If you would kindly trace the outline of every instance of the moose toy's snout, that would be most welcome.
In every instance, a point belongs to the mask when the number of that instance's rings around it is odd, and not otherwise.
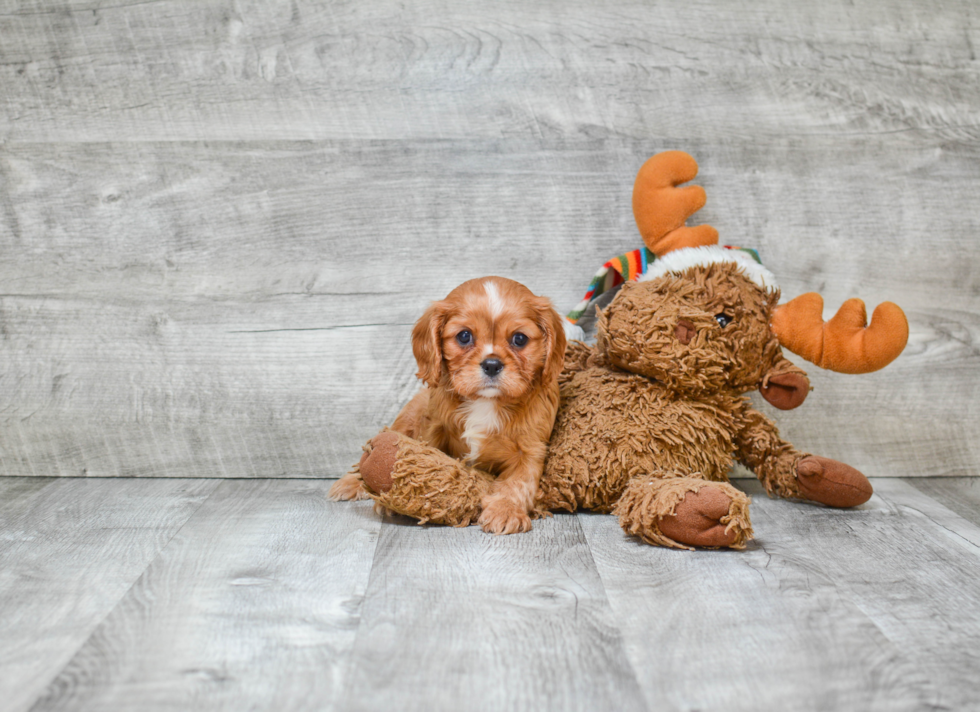
[[[696,326],[691,322],[684,319],[680,319],[675,328],[675,335],[678,341],[682,344],[687,345],[692,341],[696,334]]]

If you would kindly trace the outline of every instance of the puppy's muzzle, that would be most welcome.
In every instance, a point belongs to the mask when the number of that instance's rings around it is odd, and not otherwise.
[[[503,370],[504,366],[500,360],[495,358],[487,358],[480,364],[483,371],[488,377],[492,378],[498,375]]]

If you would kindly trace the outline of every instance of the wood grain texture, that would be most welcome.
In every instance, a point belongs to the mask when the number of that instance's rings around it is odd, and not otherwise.
[[[753,498],[752,515],[758,538],[743,552],[684,552],[653,548],[624,535],[614,518],[598,515],[581,517],[595,561],[625,639],[630,659],[652,710],[921,710],[939,695],[908,654],[890,640],[821,568],[822,561],[804,561],[788,541],[797,536],[791,525],[772,526],[762,512],[759,497]],[[823,530],[810,532],[810,537],[821,537]],[[783,506],[804,507],[780,501]]]
[[[909,480],[908,484],[963,518],[975,525],[980,526],[980,479],[964,478],[923,479],[920,478]]]
[[[969,709],[980,705],[980,696],[974,683],[980,673],[980,590],[976,585],[980,546],[980,528],[952,513],[899,478],[874,481],[877,496],[857,510],[839,511],[801,505],[779,506],[780,502],[763,499],[756,482],[746,487],[755,494],[753,516],[758,529],[774,524],[774,536],[759,539],[768,554],[781,549],[812,571],[816,569],[832,582],[836,590],[865,614],[917,673],[905,679],[911,684],[921,683],[920,693],[925,695],[925,705],[940,709]]]
[[[650,547],[624,535],[612,516],[580,513],[537,522],[529,534],[492,538],[476,528],[420,527],[402,519],[381,519],[368,503],[329,503],[324,496],[329,483],[296,480],[215,480],[0,478],[0,688],[4,710],[421,709],[579,709],[856,711],[977,708],[980,638],[980,527],[922,491],[972,486],[976,478],[874,479],[876,495],[864,506],[846,511],[766,498],[756,481],[738,481],[751,495],[757,539],[741,552],[681,552]]]
[[[695,219],[718,227],[723,243],[756,247],[778,278],[787,298],[812,289],[825,294],[828,310],[850,296],[861,296],[872,306],[887,298],[897,299],[936,339],[961,342],[971,334],[980,286],[973,255],[980,218],[969,208],[980,181],[980,147],[975,143],[949,143],[900,135],[878,137],[816,136],[803,141],[711,142],[660,137],[568,143],[521,139],[430,141],[7,144],[0,148],[2,272],[5,299],[43,297],[118,302],[188,299],[232,307],[268,301],[286,308],[311,299],[322,318],[311,326],[364,324],[385,315],[384,323],[415,321],[419,306],[443,295],[465,278],[506,271],[567,309],[580,299],[594,271],[611,256],[641,243],[631,213],[632,180],[645,159],[660,150],[682,148],[697,157],[709,201]]]
[[[378,545],[351,664],[351,674],[341,707],[352,710],[387,709],[395,699],[400,710],[549,710],[646,709],[581,527],[574,516],[560,516],[536,522],[530,534],[493,537],[474,527],[459,529],[417,526],[401,518],[386,521]]]
[[[14,712],[26,710],[119,602],[148,565],[217,486],[218,480],[121,480],[25,478],[0,478],[0,697],[2,709]]]
[[[330,709],[344,681],[380,524],[369,503],[333,503],[326,500],[328,484],[288,480],[225,481],[150,566],[34,704],[34,710],[177,709]]]
[[[4,388],[0,396],[0,468],[11,475],[338,476],[355,460],[361,443],[388,422],[418,386],[407,334],[425,305],[464,279],[488,273],[509,274],[568,309],[580,298],[589,274],[608,257],[638,245],[628,206],[630,179],[640,159],[659,149],[651,142],[603,142],[573,150],[518,140],[491,143],[251,144],[16,146],[0,152],[11,199],[3,209],[5,259],[0,275],[9,292],[0,295]],[[823,140],[802,150],[792,145],[697,150],[712,199],[703,212],[729,242],[757,246],[790,297],[815,288],[825,294],[829,311],[848,297],[899,300],[909,313],[913,332],[907,352],[884,372],[857,377],[811,371],[816,391],[801,410],[777,415],[788,437],[802,448],[850,462],[871,475],[974,475],[978,458],[978,354],[972,345],[980,326],[975,241],[978,219],[962,209],[980,187],[980,156],[974,147],[949,152]],[[936,235],[926,266],[908,256],[919,253],[922,234]],[[865,185],[868,169],[890,176],[881,189]]]
[[[578,302],[598,265],[640,243],[629,208],[633,177],[648,155],[681,148],[697,157],[709,201],[696,220],[716,225],[724,243],[758,248],[788,298],[813,289],[825,295],[828,313],[849,297],[900,302],[911,318],[911,342],[905,354],[883,373],[859,377],[812,373],[816,390],[802,410],[778,416],[787,437],[798,445],[880,476],[974,476],[979,448],[980,217],[974,207],[980,184],[980,86],[975,48],[980,40],[980,5],[960,0],[929,8],[910,0],[869,7],[844,3],[680,3],[514,2],[462,7],[436,0],[414,2],[150,0],[120,2],[0,0],[0,404],[0,474],[208,477],[339,476],[417,387],[406,334],[425,306],[467,278],[496,273],[520,280],[567,311]]]
[[[957,512],[950,508],[939,498],[934,498],[925,494],[917,483],[924,478],[890,478],[877,480],[876,492],[890,504],[900,509],[904,515],[926,519],[940,527],[947,539],[970,554],[980,556],[980,527],[969,518],[960,516]],[[929,478],[941,482],[949,480],[954,485],[970,481],[965,478]]]
[[[858,7],[840,0],[814,5],[787,0],[769,4],[698,2],[650,4],[635,0],[611,6],[589,0],[526,2],[511,0],[487,6],[430,0],[415,2],[234,2],[230,0],[136,0],[109,5],[83,0],[53,5],[35,0],[8,0],[0,11],[0,82],[7,96],[0,136],[7,141],[245,139],[530,137],[578,140],[614,136],[763,141],[828,133],[920,132],[947,139],[975,141],[980,135],[980,108],[976,103],[976,46],[980,44],[977,4],[959,0],[932,7],[910,0]]]

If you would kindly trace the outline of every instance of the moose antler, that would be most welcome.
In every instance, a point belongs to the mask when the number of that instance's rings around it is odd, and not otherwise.
[[[679,151],[669,151],[652,156],[641,168],[635,180],[632,203],[635,219],[647,247],[660,257],[669,252],[681,248],[718,244],[718,231],[710,225],[685,227],[685,220],[702,208],[706,201],[705,191],[701,186],[676,187],[691,180],[698,174],[698,164],[689,154]]]
[[[781,345],[822,368],[842,373],[867,373],[883,368],[897,357],[907,344],[909,329],[906,317],[901,308],[890,302],[881,303],[873,312],[872,321],[868,326],[865,304],[861,299],[848,299],[828,322],[823,321],[823,298],[818,293],[807,293],[777,307],[772,314],[771,326]]]

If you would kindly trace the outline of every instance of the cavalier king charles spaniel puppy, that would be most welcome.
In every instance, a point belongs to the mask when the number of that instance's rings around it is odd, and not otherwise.
[[[538,297],[518,282],[500,277],[485,277],[464,282],[441,301],[433,303],[413,327],[412,344],[419,377],[426,385],[400,412],[390,429],[427,443],[497,477],[492,493],[484,501],[479,523],[486,532],[502,535],[530,530],[530,518],[559,401],[558,377],[562,369],[566,342],[563,321],[547,298]],[[341,478],[330,491],[335,500],[367,497],[358,474],[352,473]]]

